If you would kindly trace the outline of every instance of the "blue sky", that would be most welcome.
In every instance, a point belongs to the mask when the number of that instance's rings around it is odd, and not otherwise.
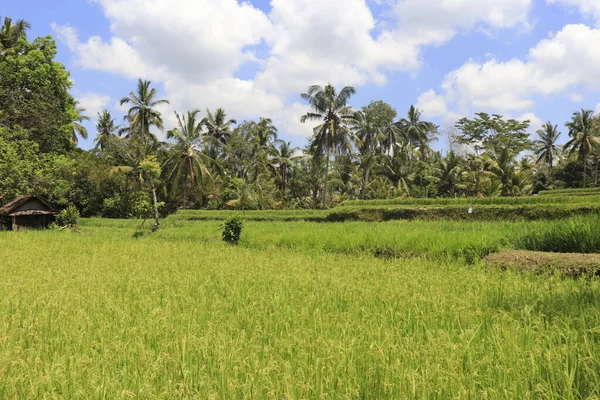
[[[233,0],[30,0],[24,1],[0,0],[0,14],[28,20],[32,25],[29,37],[51,34],[58,40],[58,59],[68,67],[74,82],[73,93],[92,116],[105,107],[120,119],[123,111],[117,101],[134,88],[138,77],[151,80],[172,104],[163,109],[167,127],[174,123],[173,111],[222,107],[237,120],[273,117],[282,137],[302,146],[312,130],[297,121],[306,108],[298,94],[312,84],[354,85],[358,92],[351,102],[356,108],[378,99],[391,103],[402,116],[412,103],[422,109],[426,118],[446,129],[459,117],[482,111],[532,120],[532,133],[547,119],[562,127],[573,111],[582,108],[600,110],[600,51],[600,2],[596,0],[357,0],[255,0],[244,3]],[[90,149],[95,130],[95,117],[88,125],[92,137],[80,145]],[[444,148],[447,141],[442,137],[435,147]]]

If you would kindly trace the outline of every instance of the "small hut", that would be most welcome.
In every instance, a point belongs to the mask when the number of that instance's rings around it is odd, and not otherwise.
[[[47,202],[38,196],[30,194],[18,196],[18,197],[0,208],[0,230],[11,230],[15,231],[27,229],[43,229],[48,227],[53,221],[56,210]]]

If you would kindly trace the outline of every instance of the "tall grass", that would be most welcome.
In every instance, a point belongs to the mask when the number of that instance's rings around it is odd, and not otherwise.
[[[0,399],[62,398],[67,399],[107,398],[199,399],[278,398],[310,399],[401,398],[598,398],[600,394],[600,308],[600,282],[512,274],[452,261],[406,260],[379,260],[369,256],[290,251],[275,246],[263,249],[233,248],[221,243],[191,240],[193,230],[209,234],[217,223],[194,222],[166,229],[158,234],[133,240],[130,227],[113,228],[96,221],[84,221],[83,233],[51,232],[0,233]]]
[[[539,194],[541,196],[563,196],[567,195],[576,196],[596,196],[600,195],[600,188],[578,188],[574,189],[566,189],[552,190],[540,191]]]
[[[537,251],[572,253],[600,253],[600,214],[586,216],[580,216],[565,220],[548,222],[548,223],[534,227],[529,227],[525,233],[518,235],[514,241],[516,248]]]
[[[354,200],[343,203],[344,206],[432,206],[473,205],[535,205],[558,204],[596,204],[600,202],[600,191],[595,190],[594,195],[577,197],[572,195],[554,195],[519,197],[498,197],[476,198],[408,198],[373,200]]]

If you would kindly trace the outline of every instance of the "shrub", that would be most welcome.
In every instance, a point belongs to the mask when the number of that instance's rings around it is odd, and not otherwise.
[[[80,217],[80,213],[74,205],[70,205],[58,213],[56,219],[58,224],[63,227],[67,227],[74,228],[78,226],[79,219]]]
[[[240,217],[230,217],[222,225],[223,229],[222,236],[223,240],[229,244],[233,245],[237,245],[239,243],[243,227],[243,219]]]

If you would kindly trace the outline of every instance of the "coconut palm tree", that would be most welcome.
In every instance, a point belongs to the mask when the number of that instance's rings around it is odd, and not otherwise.
[[[271,150],[273,146],[273,141],[277,141],[277,136],[278,130],[273,124],[272,120],[269,118],[260,117],[259,121],[256,125],[256,138],[258,149]]]
[[[587,178],[587,169],[588,157],[592,151],[600,148],[600,125],[594,119],[594,114],[592,110],[583,110],[573,113],[572,120],[565,125],[569,128],[569,135],[571,138],[565,145],[565,149],[572,154],[577,154],[580,161],[583,161],[583,187],[586,188]]]
[[[426,160],[430,149],[429,144],[433,139],[433,134],[436,132],[437,128],[433,123],[421,120],[422,112],[418,109],[411,105],[406,118],[402,118],[396,123],[396,127],[412,145],[420,147],[422,159]]]
[[[291,142],[287,142],[278,140],[279,146],[274,148],[273,157],[271,160],[271,166],[279,171],[280,179],[280,188],[283,193],[285,193],[287,187],[287,183],[292,167],[293,162],[302,156],[293,156],[299,149],[292,146]]]
[[[227,119],[227,115],[223,108],[218,108],[214,114],[208,109],[206,110],[207,116],[202,121],[203,126],[206,128],[206,132],[208,145],[208,153],[211,158],[216,159],[220,154],[218,148],[226,144],[231,134],[232,126],[238,123],[235,119]]]
[[[153,127],[163,130],[163,122],[161,113],[155,108],[162,104],[168,104],[169,100],[160,99],[156,100],[157,92],[156,88],[150,88],[151,82],[139,79],[136,92],[131,92],[128,96],[121,98],[120,105],[129,104],[131,105],[124,119],[129,122],[129,127],[120,131],[126,134],[126,138],[130,139],[144,146],[151,146],[156,145],[158,141],[156,136],[149,131]]]
[[[71,123],[71,139],[76,145],[78,142],[78,135],[83,139],[88,139],[88,132],[86,128],[80,124],[84,121],[89,121],[90,119],[88,116],[84,115],[85,109],[78,106],[79,102],[75,99],[74,106],[74,111],[73,120]]]
[[[102,113],[98,113],[98,117],[97,130],[98,133],[96,139],[94,140],[96,144],[96,148],[104,150],[108,147],[111,141],[115,136],[115,132],[119,131],[119,126],[115,124],[115,119],[113,119],[109,111],[105,109]]]
[[[183,177],[183,187],[184,191],[183,204],[184,210],[187,205],[187,201],[188,185],[189,181],[199,187],[207,180],[212,184],[213,180],[212,175],[207,166],[212,165],[218,166],[211,158],[201,152],[198,145],[202,134],[202,121],[198,119],[199,110],[195,110],[187,112],[187,118],[175,112],[179,126],[167,132],[167,138],[176,140],[173,154],[165,163],[165,168],[170,171],[168,174],[168,180],[172,183],[171,190],[172,195],[178,191],[179,185]]]
[[[299,122],[304,123],[308,121],[320,121],[321,123],[314,128],[311,143],[311,152],[316,158],[325,157],[326,162],[322,201],[322,207],[326,208],[327,187],[330,161],[330,156],[347,152],[351,147],[349,130],[347,124],[352,118],[353,114],[352,109],[348,104],[349,100],[356,92],[355,88],[347,86],[338,92],[332,85],[324,86],[314,85],[309,87],[307,93],[301,94],[302,98],[308,102],[311,111],[301,117]]]
[[[552,170],[554,163],[555,157],[558,157],[559,150],[558,149],[556,143],[561,133],[558,130],[558,126],[554,125],[550,122],[548,122],[536,132],[540,139],[534,141],[534,152],[537,157],[536,163],[544,163]]]
[[[360,110],[355,112],[350,124],[354,133],[355,143],[359,153],[359,160],[362,171],[361,199],[365,199],[369,178],[369,174],[379,152],[379,144],[390,136],[386,134],[387,128],[380,132],[380,128],[376,127],[376,122],[371,118],[369,113]]]
[[[31,28],[31,26],[27,21],[23,20],[19,20],[13,24],[11,17],[5,17],[4,22],[0,30],[0,58],[2,57],[12,49],[16,46],[16,44],[20,38],[26,36],[26,30]]]

